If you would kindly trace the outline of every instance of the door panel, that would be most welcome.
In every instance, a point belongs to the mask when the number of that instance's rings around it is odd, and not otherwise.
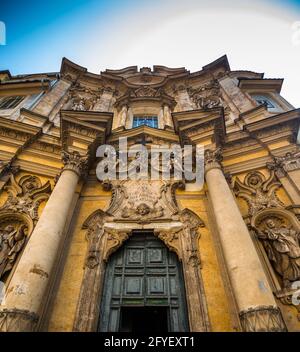
[[[144,314],[148,308],[154,307],[160,307],[166,311],[168,323],[167,323],[169,331],[188,331],[188,324],[185,295],[184,283],[181,266],[175,254],[169,251],[164,244],[151,233],[147,233],[140,232],[132,235],[130,239],[116,253],[112,255],[107,265],[103,290],[99,323],[99,331],[119,331],[121,328],[121,312],[126,308],[127,317],[129,308],[134,309],[135,322],[137,321],[139,312],[143,313],[143,309],[137,310],[138,307],[145,307]],[[158,316],[163,312],[156,308]],[[156,317],[148,316],[151,321]],[[127,325],[134,326],[134,323]]]

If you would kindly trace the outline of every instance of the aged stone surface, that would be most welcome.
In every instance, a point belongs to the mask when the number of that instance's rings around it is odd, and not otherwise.
[[[240,317],[242,326],[244,331],[249,332],[286,332],[286,327],[284,322],[280,311],[277,307],[271,306],[259,306],[261,307],[249,308],[248,310],[240,312]]]
[[[0,215],[2,211],[9,211],[25,213],[29,215],[34,221],[38,221],[38,208],[41,203],[49,198],[49,194],[51,191],[51,186],[49,181],[43,185],[38,177],[29,175],[24,176],[17,182],[13,174],[10,178],[10,184],[5,187],[5,189],[8,193],[8,199],[0,209]]]
[[[62,160],[64,164],[64,170],[71,170],[78,174],[80,176],[84,175],[86,173],[88,164],[88,156],[81,156],[80,153],[76,152],[70,153],[64,151],[62,155]]]
[[[15,226],[11,225],[7,225],[2,229],[0,229],[0,279],[7,272],[11,270],[16,260],[18,254],[22,249],[25,243],[26,237],[25,231],[28,230],[25,225],[19,226],[19,229]]]
[[[298,170],[300,169],[300,151],[296,150],[295,152],[289,152],[284,155],[285,156],[278,157],[274,157],[274,162],[270,163],[267,163],[268,168],[275,171],[276,175],[280,178],[285,176],[287,172],[291,171]]]
[[[0,311],[0,332],[10,332],[15,331],[30,332],[34,331],[38,322],[38,316],[34,313],[26,310],[14,309],[4,309]]]
[[[252,220],[252,224],[257,236],[262,242],[268,257],[278,275],[282,278],[282,287],[285,289],[290,289],[292,283],[300,279],[300,226],[295,216],[287,210],[277,209],[267,209],[260,212]]]
[[[103,282],[112,254],[120,250],[132,234],[143,232],[155,236],[171,251],[175,253],[182,268],[190,331],[300,331],[299,310],[292,308],[293,283],[299,280],[299,223],[300,185],[299,149],[296,144],[299,127],[300,112],[279,95],[282,79],[265,79],[261,73],[231,70],[225,55],[194,73],[184,68],[157,66],[140,68],[133,66],[116,70],[107,70],[96,74],[64,58],[60,72],[13,76],[6,71],[0,72],[1,96],[25,96],[24,101],[11,111],[0,110],[0,279],[7,284],[5,304],[0,307],[0,329],[4,331],[97,331]],[[148,151],[179,146],[181,152],[186,144],[192,146],[192,158],[197,146],[205,146],[205,183],[203,187],[186,179],[175,181],[175,170],[184,168],[173,159],[165,163],[157,157],[154,169],[159,176],[169,172],[172,180],[105,180],[101,183],[97,178],[97,147],[104,144],[118,146],[119,137],[128,138],[128,148],[142,144]],[[272,110],[257,103],[253,91],[261,95],[277,108]],[[117,148],[117,176],[123,175]],[[137,167],[136,157],[129,156],[131,170]],[[133,128],[133,121],[146,124]],[[55,185],[52,191],[49,182]]]
[[[248,204],[249,208],[249,215],[252,216],[256,214],[257,212],[266,208],[275,207],[283,207],[283,203],[278,199],[276,192],[279,187],[281,187],[281,183],[276,180],[274,172],[271,172],[268,179],[261,173],[257,171],[248,173],[245,177],[244,182],[242,182],[238,179],[236,179],[234,187],[235,194],[240,197],[246,200]]]

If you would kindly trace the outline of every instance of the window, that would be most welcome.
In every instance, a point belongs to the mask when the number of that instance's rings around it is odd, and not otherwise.
[[[135,116],[133,119],[133,128],[138,127],[144,125],[155,128],[158,128],[158,121],[157,116]]]
[[[264,105],[269,109],[275,109],[277,108],[275,104],[271,99],[265,96],[253,95],[255,96],[252,96],[255,101],[260,105]]]
[[[12,96],[10,97],[5,97],[1,99],[0,100],[0,108],[1,110],[8,109],[12,109],[18,106],[25,97],[23,96]]]

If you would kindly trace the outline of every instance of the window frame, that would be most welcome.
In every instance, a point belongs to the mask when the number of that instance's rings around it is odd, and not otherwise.
[[[137,128],[141,126],[147,126],[149,127],[158,129],[158,116],[156,115],[134,115],[133,118],[132,124],[132,128]],[[145,120],[145,123],[139,123],[139,121]],[[153,123],[146,123],[147,121],[151,122]]]
[[[14,96],[6,96],[0,97],[0,111],[12,110],[16,108],[23,102],[26,97],[26,95],[16,95]]]

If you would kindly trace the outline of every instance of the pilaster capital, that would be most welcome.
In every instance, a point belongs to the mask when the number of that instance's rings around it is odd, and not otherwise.
[[[73,152],[69,152],[63,151],[62,154],[62,159],[64,166],[63,171],[65,170],[69,170],[74,172],[80,177],[84,176],[87,172],[88,166],[88,156],[82,156],[79,152],[75,151]]]
[[[300,150],[295,150],[297,151],[286,153],[284,156],[274,157],[272,162],[267,163],[267,165],[268,169],[273,170],[278,178],[281,178],[286,176],[289,171],[292,171],[300,169]]]
[[[221,160],[222,162],[223,158],[221,152],[221,148],[218,148],[214,150],[209,149],[205,150],[204,156],[205,168],[205,175],[209,170],[214,169],[222,169]]]

